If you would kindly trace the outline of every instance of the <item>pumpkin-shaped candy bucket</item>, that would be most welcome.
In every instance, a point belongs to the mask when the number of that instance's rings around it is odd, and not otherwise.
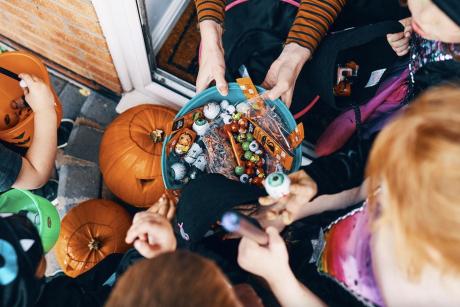
[[[142,208],[147,208],[155,203],[165,190],[162,179],[161,166],[161,157],[163,137],[171,132],[171,125],[176,113],[171,109],[159,105],[144,104],[128,110],[115,119],[105,132],[101,143],[99,160],[102,174],[107,187],[118,197],[129,204]]]
[[[20,147],[29,147],[33,138],[34,130],[34,120],[33,112],[28,108],[19,110],[12,108],[12,102],[23,97],[23,91],[18,81],[1,73],[0,75],[0,139],[4,141]],[[57,116],[57,123],[60,123],[62,116],[62,107],[58,98],[52,87],[48,73],[43,63],[36,56],[22,52],[7,52],[0,54],[0,67],[16,74],[25,73],[36,76],[44,81],[51,89],[54,96]]]
[[[125,242],[126,233],[131,225],[131,217],[123,207],[111,201],[99,199],[84,202],[73,208],[66,214],[61,223],[61,232],[55,247],[56,258],[64,273],[71,277],[75,277],[89,270],[109,255],[115,253],[124,253],[130,248]]]

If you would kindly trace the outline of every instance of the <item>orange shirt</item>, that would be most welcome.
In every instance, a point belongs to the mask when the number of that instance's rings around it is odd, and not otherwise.
[[[313,52],[317,47],[322,39],[327,33],[330,27],[334,22],[347,0],[301,0],[299,8],[296,17],[287,38],[286,43],[296,43],[311,50]],[[219,23],[223,23],[225,12],[225,0],[195,0],[195,3],[198,15],[198,22],[209,19]]]

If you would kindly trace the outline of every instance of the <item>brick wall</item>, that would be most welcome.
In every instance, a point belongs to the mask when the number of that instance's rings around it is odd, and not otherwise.
[[[109,51],[92,4],[90,0],[0,0],[0,34],[17,43],[70,70],[75,73],[95,82],[117,93],[121,93],[121,86]]]

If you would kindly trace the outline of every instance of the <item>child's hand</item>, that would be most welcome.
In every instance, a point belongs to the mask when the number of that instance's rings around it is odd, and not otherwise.
[[[147,211],[158,215],[170,221],[172,220],[176,211],[176,204],[174,200],[169,197],[165,194],[163,194],[158,201],[147,210]]]
[[[54,111],[55,108],[54,103],[54,98],[51,90],[48,85],[44,83],[40,78],[26,74],[20,74],[19,76],[25,83],[27,87],[24,90],[24,95],[27,102],[32,109],[35,113],[43,111]]]
[[[406,55],[409,51],[410,47],[409,48],[410,39],[412,32],[412,19],[410,17],[399,21],[404,27],[404,31],[399,33],[391,34],[387,34],[387,39],[390,45],[395,52],[398,56],[402,56]]]
[[[266,246],[261,246],[247,238],[243,237],[239,245],[238,258],[238,263],[242,268],[251,273],[262,277],[270,283],[272,283],[283,276],[290,271],[289,262],[289,258],[286,246],[283,240],[275,228],[269,227],[266,231],[269,237],[269,244]]]
[[[280,199],[275,199],[269,196],[259,198],[259,202],[262,206],[266,206],[268,210],[266,214],[274,213],[276,216],[271,217],[267,216],[268,220],[272,220],[282,218],[285,225],[291,224],[296,218],[301,209],[306,206],[317,193],[317,186],[313,179],[303,170],[301,170],[289,175],[291,182],[290,189],[290,193],[286,196]],[[280,213],[280,215],[275,214],[276,213]]]
[[[163,253],[173,251],[176,249],[177,242],[175,238],[171,224],[164,218],[159,216],[156,214],[148,211],[144,211],[136,214],[133,220],[133,223],[127,234],[125,241],[129,244],[134,242],[134,246],[139,253],[146,258],[153,258]]]

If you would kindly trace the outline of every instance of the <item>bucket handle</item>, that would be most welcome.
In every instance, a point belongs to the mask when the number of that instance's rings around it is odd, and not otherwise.
[[[19,78],[18,74],[15,73],[9,70],[2,67],[0,67],[0,73],[17,81],[21,81],[21,78]]]

